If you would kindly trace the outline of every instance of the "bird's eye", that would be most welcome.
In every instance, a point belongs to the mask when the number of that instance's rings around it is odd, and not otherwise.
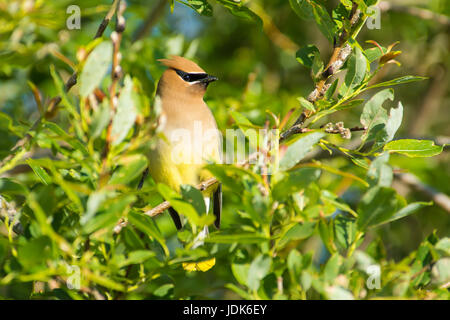
[[[187,82],[191,82],[192,80],[190,74],[177,69],[175,69],[176,72],[183,80]]]

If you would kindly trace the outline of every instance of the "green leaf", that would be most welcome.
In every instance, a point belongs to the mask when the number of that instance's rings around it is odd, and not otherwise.
[[[97,274],[89,272],[86,272],[84,275],[87,279],[109,289],[119,291],[125,291],[125,287],[122,284],[112,280],[102,275]]]
[[[83,231],[86,235],[96,231],[100,229],[111,229],[116,225],[126,209],[131,203],[135,201],[136,197],[132,195],[128,195],[126,196],[122,196],[112,200],[108,201],[107,210],[101,210],[93,217],[89,219],[83,219],[84,224],[83,227]]]
[[[260,140],[259,134],[259,130],[258,132],[259,127],[254,125],[242,114],[236,111],[232,110],[231,109],[230,113],[233,118],[238,126],[241,130],[244,136],[248,139],[250,146],[256,149],[260,144],[258,144],[259,138]],[[231,142],[234,143],[234,140]],[[238,148],[239,150],[239,145]]]
[[[347,71],[344,82],[339,91],[340,96],[344,98],[350,96],[361,84],[365,78],[366,73],[367,69],[367,59],[359,48],[360,47],[355,47],[354,52],[350,57],[347,63]]]
[[[352,245],[355,240],[357,231],[356,220],[351,218],[346,217],[342,215],[340,215],[335,218],[334,226],[336,242],[342,249],[346,250]]]
[[[249,128],[258,128],[258,127],[252,124],[243,114],[238,112],[234,110],[231,110],[230,113],[233,118],[238,126],[244,131],[244,129]]]
[[[384,153],[373,160],[371,164],[367,173],[368,178],[372,185],[377,185],[385,187],[390,187],[392,183],[393,179],[393,171],[391,167],[388,163],[389,159],[389,153]]]
[[[0,195],[6,195],[4,194],[11,195],[20,195],[25,196],[29,193],[26,187],[8,178],[0,178]],[[2,205],[1,203],[0,201],[0,205]]]
[[[447,283],[450,282],[450,258],[442,258],[437,261],[433,266],[431,272],[432,278],[432,282],[437,285],[442,285]]]
[[[307,153],[311,150],[314,145],[318,143],[321,138],[325,136],[325,133],[321,132],[313,132],[302,136],[289,145],[285,154],[280,162],[280,170],[287,170],[291,168],[295,165],[302,159],[306,156]]]
[[[27,164],[31,167],[33,171],[36,175],[42,182],[43,184],[47,185],[53,182],[51,178],[48,174],[42,167],[35,163],[36,162],[32,159],[27,159]]]
[[[126,245],[129,250],[138,250],[143,249],[145,248],[145,244],[136,231],[134,227],[131,224],[126,226],[122,229],[120,233],[123,238]]]
[[[394,137],[394,136],[401,124],[403,116],[403,107],[400,101],[397,108],[391,108],[390,110],[390,114],[385,127],[386,136],[383,137],[383,143],[391,141]]]
[[[243,192],[243,188],[241,179],[236,179],[237,177],[241,178],[243,175],[237,175],[235,171],[230,170],[230,166],[213,164],[215,165],[207,165],[205,168],[209,171],[221,182],[223,186],[234,192],[239,193]]]
[[[148,165],[146,156],[140,155],[134,155],[128,157],[122,158],[119,164],[121,165],[118,170],[114,171],[113,175],[109,181],[109,184],[127,184],[137,178],[145,169]]]
[[[157,227],[153,219],[147,216],[138,213],[131,210],[128,215],[128,221],[132,224],[138,229],[154,239],[161,245],[164,251],[167,256],[169,255],[169,251],[165,242],[164,238]]]
[[[244,188],[243,182],[248,180],[252,181],[259,183],[263,183],[261,176],[249,170],[231,165],[214,164],[205,166],[205,168],[218,178],[224,186],[228,187],[232,191],[238,193],[242,193]]]
[[[318,231],[323,243],[327,249],[330,253],[333,253],[337,251],[334,241],[335,235],[333,227],[334,223],[333,219],[330,219],[328,222],[325,218],[321,218],[318,222]]]
[[[303,47],[302,47],[297,51],[296,56],[297,61],[304,66],[308,68],[312,68],[313,62],[316,55],[320,57],[320,54],[319,50],[316,46],[312,45],[308,45]]]
[[[340,264],[341,260],[339,254],[336,253],[331,256],[327,262],[323,271],[324,279],[324,281],[331,282],[338,276]]]
[[[83,225],[87,223],[90,219],[92,219],[104,201],[108,198],[108,194],[104,191],[98,191],[90,194],[88,200],[87,199],[86,211],[80,219],[80,223]]]
[[[105,41],[97,45],[89,55],[83,67],[83,69],[79,78],[80,86],[80,92],[81,96],[86,97],[97,87],[101,84],[103,78],[107,72],[111,62],[112,56],[112,43],[109,41]]]
[[[334,80],[330,87],[327,90],[324,96],[324,97],[326,100],[330,100],[333,96],[336,91],[339,81],[339,79],[335,79],[337,80]],[[356,100],[354,100],[347,103],[345,108],[348,108],[352,106],[348,106],[354,104]],[[337,107],[336,109],[338,109]]]
[[[365,105],[362,113],[360,119],[361,123],[367,128],[366,133],[362,137],[362,141],[368,140],[375,137],[375,135],[385,127],[388,117],[386,110],[381,106],[387,99],[394,100],[394,94],[392,89],[386,89],[379,92],[372,97]]]
[[[369,62],[370,63],[371,63],[377,60],[383,55],[387,52],[387,49],[383,47],[382,46],[383,53],[378,47],[375,47],[367,49],[364,52]]]
[[[315,181],[319,178],[321,170],[314,168],[302,168],[286,172],[284,178],[275,183],[272,189],[272,195],[274,199],[282,200],[290,195],[308,187],[311,182]]]
[[[134,124],[137,114],[136,108],[134,102],[132,95],[133,87],[133,83],[129,75],[126,75],[124,82],[124,86],[119,97],[118,102],[116,113],[113,118],[112,127],[111,133],[113,141],[112,145],[117,145],[123,141]]]
[[[28,127],[26,127],[23,125],[19,125],[15,126],[12,118],[8,115],[2,112],[0,112],[0,131],[8,131],[17,136],[22,137],[28,131]]]
[[[252,300],[253,298],[253,296],[248,293],[244,290],[237,286],[231,283],[227,283],[226,285],[225,283],[225,287],[231,290],[237,294],[244,299],[248,300]]]
[[[259,243],[265,242],[269,239],[264,236],[256,233],[238,233],[228,234],[221,232],[217,232],[215,233],[211,233],[209,237],[205,239],[205,242],[218,243],[238,243],[242,244]]]
[[[151,251],[145,250],[137,250],[129,253],[128,258],[119,262],[119,268],[121,268],[128,265],[135,264],[139,264],[144,262],[150,258],[155,256],[155,253]]]
[[[321,199],[325,204],[327,203],[331,204],[336,207],[336,208],[349,213],[353,215],[355,217],[357,217],[357,213],[352,209],[351,210],[350,206],[338,198],[339,197],[328,190],[321,190]]]
[[[41,236],[41,237],[27,241],[24,245],[19,247],[18,251],[18,255],[19,261],[25,268],[30,269],[36,269],[39,267],[45,267],[44,262],[51,257],[52,253],[52,245],[50,239],[46,236]]]
[[[92,121],[90,126],[90,130],[91,138],[94,139],[100,136],[102,132],[107,126],[109,122],[110,118],[110,106],[109,101],[108,99],[104,99],[102,103],[99,106],[94,112],[92,117]]]
[[[315,112],[315,108],[313,104],[306,99],[302,97],[299,97],[297,98],[300,103],[302,107],[310,111]]]
[[[209,4],[207,0],[185,0],[188,2],[179,1],[182,3],[190,7],[196,11],[200,14],[206,16],[211,16],[213,11],[212,6]]]
[[[54,81],[58,94],[61,98],[62,105],[64,105],[72,116],[76,119],[79,119],[79,115],[75,107],[70,101],[66,91],[65,86],[63,81],[56,71],[53,65],[51,65],[50,68],[50,73]]]
[[[67,142],[73,149],[78,150],[85,156],[87,157],[89,156],[89,152],[86,147],[86,146],[83,142],[76,138],[70,135],[64,130],[54,122],[53,122],[46,121],[42,123],[43,128],[47,129],[56,134],[55,140],[61,140]]]
[[[200,225],[200,218],[198,214],[193,205],[181,199],[179,195],[168,186],[158,182],[157,187],[158,191],[165,200],[170,202],[171,206],[179,213],[185,215],[191,223],[196,225]]]
[[[335,26],[333,21],[327,11],[326,8],[319,3],[317,2],[311,2],[313,13],[314,18],[319,28],[322,33],[328,40],[328,41],[333,42],[334,40],[334,36]]]
[[[375,141],[372,148],[372,151],[375,151],[381,148],[388,142],[392,140],[394,136],[401,124],[403,116],[403,107],[400,101],[397,108],[391,108],[389,117],[386,120],[383,127],[383,123],[380,123],[377,128],[374,128],[370,135],[372,136],[375,135]]]
[[[296,250],[294,249],[292,250],[291,250],[287,258],[286,263],[287,267],[292,278],[295,283],[298,283],[299,279],[303,266],[303,259],[302,255]]]
[[[316,53],[314,56],[312,65],[311,70],[311,74],[312,78],[315,82],[319,81],[322,77],[322,73],[324,68],[324,63],[321,58],[320,55],[321,54]]]
[[[181,193],[183,197],[184,200],[192,205],[196,210],[199,214],[206,214],[207,210],[202,192],[195,188],[195,187],[188,185],[182,185],[181,188]]]
[[[384,148],[384,150],[393,153],[397,153],[411,157],[431,157],[440,154],[443,150],[443,146],[435,145],[433,141],[429,140],[403,139],[399,139],[401,140],[392,141],[387,144]]]
[[[256,291],[259,287],[262,279],[269,273],[271,267],[272,261],[271,257],[266,255],[260,255],[254,259],[249,268],[247,281],[248,287],[252,290]]]
[[[286,231],[285,231],[277,245],[280,248],[284,247],[289,241],[306,239],[312,235],[315,229],[316,223],[314,222],[304,222],[303,224],[297,223],[296,223]]]
[[[397,78],[384,82],[378,83],[376,84],[366,88],[366,90],[374,88],[391,86],[413,82],[426,80],[428,79],[427,77],[415,76],[407,75],[409,76],[404,76]]]
[[[309,2],[310,1],[304,0],[289,0],[290,5],[293,10],[300,18],[305,20],[309,20],[314,18],[312,7]]]
[[[231,0],[216,0],[217,2],[221,4],[230,11],[233,15],[242,19],[245,21],[255,23],[260,27],[264,24],[263,23],[260,17],[247,7],[243,5],[239,0],[239,2]]]
[[[303,290],[306,291],[310,289],[313,279],[311,275],[308,271],[304,270],[301,274],[301,285]]]
[[[368,227],[380,224],[388,221],[397,210],[398,202],[396,195],[397,195],[395,190],[390,188],[375,186],[367,191],[366,193],[362,198],[358,206],[358,210],[359,216],[357,220],[358,227],[361,231]]]
[[[248,272],[249,270],[250,264],[246,263],[232,263],[231,268],[233,274],[237,281],[242,285],[247,285]]]
[[[412,214],[416,212],[418,210],[424,207],[433,205],[433,202],[415,202],[409,204],[398,211],[388,219],[379,224],[375,225],[377,226],[395,221]]]
[[[450,239],[449,237],[445,237],[438,241],[435,246],[435,249],[443,252],[445,255],[450,256]]]
[[[169,299],[172,297],[174,288],[174,284],[170,283],[168,283],[163,285],[162,285],[153,291],[153,295],[154,295],[157,297],[162,298],[166,297]]]

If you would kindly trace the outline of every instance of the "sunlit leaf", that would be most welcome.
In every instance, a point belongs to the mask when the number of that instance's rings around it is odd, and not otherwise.
[[[80,86],[80,93],[83,97],[87,97],[95,88],[99,86],[110,66],[111,61],[112,57],[112,43],[109,41],[104,41],[97,45],[88,57],[84,65],[83,69],[79,78]]]
[[[322,132],[313,132],[302,136],[298,139],[289,145],[287,150],[284,156],[280,162],[280,170],[286,170],[292,167],[305,157],[307,153],[311,150],[314,145],[317,144],[322,137],[326,134]]]
[[[435,145],[433,141],[429,140],[402,139],[401,139],[400,140],[392,141],[387,144],[384,148],[384,150],[393,153],[397,153],[411,157],[429,157],[434,156],[440,154],[443,150],[443,146]]]

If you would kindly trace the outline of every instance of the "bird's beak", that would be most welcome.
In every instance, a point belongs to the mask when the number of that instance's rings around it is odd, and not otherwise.
[[[217,81],[218,79],[217,77],[210,75],[207,76],[207,77],[201,80],[202,83],[209,84],[211,82]]]

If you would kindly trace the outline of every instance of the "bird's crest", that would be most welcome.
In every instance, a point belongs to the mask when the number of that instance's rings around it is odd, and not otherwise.
[[[170,56],[170,59],[159,59],[158,61],[169,68],[177,69],[188,73],[205,73],[205,71],[192,61],[182,57],[178,56]]]

